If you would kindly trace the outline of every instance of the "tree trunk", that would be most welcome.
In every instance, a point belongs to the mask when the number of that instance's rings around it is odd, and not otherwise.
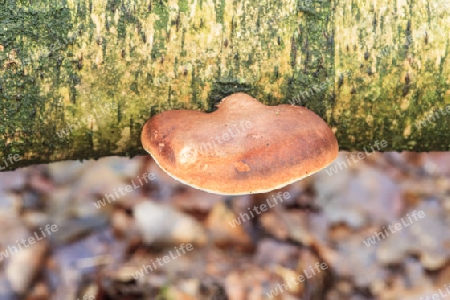
[[[243,91],[270,105],[285,103],[305,106],[322,116],[334,129],[342,150],[361,150],[379,140],[387,140],[388,146],[382,150],[404,150],[425,151],[450,149],[450,74],[450,5],[447,0],[381,0],[377,1],[353,0],[314,1],[310,0],[84,0],[0,0],[0,137],[0,168],[11,169],[30,164],[69,159],[97,158],[110,155],[135,155],[144,153],[140,141],[140,130],[149,117],[164,110],[181,108],[211,111],[220,99],[234,92]],[[16,153],[21,158],[13,163],[3,159]]]

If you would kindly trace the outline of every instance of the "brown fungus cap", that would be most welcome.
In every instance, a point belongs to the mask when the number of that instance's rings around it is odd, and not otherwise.
[[[237,93],[224,98],[218,105],[218,110],[212,113],[187,110],[170,110],[157,115],[148,120],[143,129],[141,137],[143,147],[150,153],[161,168],[174,178],[193,187],[213,193],[233,195],[265,192],[285,186],[312,174],[327,166],[335,159],[338,153],[338,145],[334,134],[325,122],[313,112],[303,107],[288,105],[266,106],[247,94]]]

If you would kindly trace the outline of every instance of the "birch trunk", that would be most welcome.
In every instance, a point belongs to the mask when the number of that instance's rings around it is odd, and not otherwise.
[[[181,108],[211,111],[221,98],[234,92],[243,91],[270,105],[285,103],[305,106],[322,116],[334,129],[342,150],[361,150],[376,141],[387,140],[388,146],[382,150],[398,150],[429,151],[450,149],[450,4],[445,0],[333,0],[329,1],[293,0],[64,0],[30,1],[0,0],[0,169],[12,169],[30,164],[72,159],[84,159],[115,155],[144,155],[140,142],[140,130],[149,117],[164,110]],[[7,156],[20,155],[20,160],[8,164]]]

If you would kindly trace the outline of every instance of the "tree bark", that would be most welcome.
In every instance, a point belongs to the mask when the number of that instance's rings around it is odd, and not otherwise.
[[[285,103],[305,106],[322,116],[335,131],[341,150],[362,150],[381,140],[387,141],[388,146],[382,150],[396,150],[429,151],[450,149],[450,12],[450,4],[445,0],[382,0],[378,1],[352,0],[315,1],[309,0],[68,0],[42,0],[34,1],[0,0],[0,168],[5,170],[27,165],[61,160],[97,158],[112,155],[133,155],[144,154],[140,141],[140,130],[148,117],[168,109],[193,109],[212,112],[216,103],[225,96],[238,91],[245,92],[270,105]],[[15,154],[20,156],[19,161],[5,160]]]

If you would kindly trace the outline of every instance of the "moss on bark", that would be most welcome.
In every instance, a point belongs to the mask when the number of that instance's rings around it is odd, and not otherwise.
[[[433,108],[443,108],[450,103],[449,37],[450,15],[445,0],[424,1],[381,0],[374,4],[359,0],[312,1],[292,0],[233,1],[225,0],[48,0],[32,1],[0,0],[0,138],[0,158],[17,153],[22,159],[11,167],[68,159],[98,158],[109,155],[129,155],[144,154],[139,138],[141,128],[149,117],[164,110],[181,108],[211,111],[220,99],[233,92],[244,91],[268,104],[293,103],[306,106],[319,114],[335,129],[342,150],[360,150],[376,140],[388,140],[388,147],[384,150],[413,150],[422,151],[450,149],[449,117],[444,116],[419,128],[414,125],[416,121],[428,116]]]

